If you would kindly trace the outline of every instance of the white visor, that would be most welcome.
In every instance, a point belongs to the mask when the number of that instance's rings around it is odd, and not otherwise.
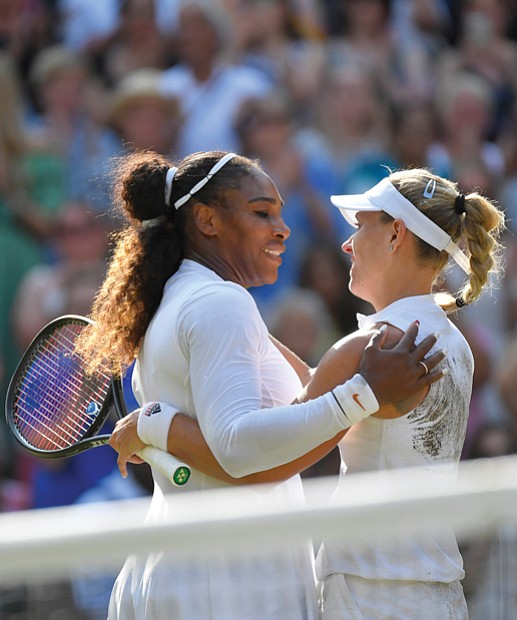
[[[470,266],[468,258],[447,233],[425,215],[398,191],[387,177],[363,194],[349,195],[334,195],[330,197],[332,204],[339,208],[342,215],[353,227],[357,227],[357,221],[356,216],[358,211],[384,211],[395,219],[401,219],[410,231],[424,241],[439,251],[446,251],[466,274],[470,274]]]

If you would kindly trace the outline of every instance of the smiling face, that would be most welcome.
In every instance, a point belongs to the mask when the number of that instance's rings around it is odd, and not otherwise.
[[[214,269],[224,278],[238,283],[246,288],[274,283],[278,276],[278,269],[282,262],[281,255],[286,250],[285,243],[291,232],[282,218],[283,202],[275,185],[269,177],[259,169],[243,179],[240,189],[230,189],[223,193],[226,206],[213,209],[214,224],[213,247],[217,255],[212,252],[211,261],[214,265]]]
[[[376,308],[380,305],[378,301],[386,285],[386,270],[389,270],[390,258],[390,242],[393,232],[392,222],[384,219],[382,212],[357,212],[357,218],[358,226],[357,230],[342,246],[343,251],[350,255],[351,259],[350,279],[349,286],[351,292],[358,297],[370,303]]]

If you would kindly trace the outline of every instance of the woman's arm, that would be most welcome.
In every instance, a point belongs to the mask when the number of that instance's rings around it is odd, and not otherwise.
[[[198,471],[229,484],[238,485],[281,482],[288,479],[294,475],[306,469],[326,456],[345,434],[343,432],[304,455],[290,462],[272,469],[237,478],[229,475],[221,466],[213,454],[204,437],[197,421],[182,413],[177,413],[174,417],[169,428],[167,447],[169,452]],[[123,477],[127,476],[126,462],[139,463],[143,462],[136,454],[146,445],[139,437],[137,431],[138,419],[140,408],[117,422],[109,441],[110,446],[118,452],[117,464]]]
[[[178,413],[173,420],[168,437],[168,450],[177,457],[200,471],[218,479],[234,484],[245,484],[275,482],[285,480],[301,472],[320,460],[330,452],[346,434],[345,430],[298,458],[278,467],[237,478],[231,477],[222,468],[213,455],[200,430],[196,420]],[[305,402],[328,392],[351,377],[357,372],[362,355],[376,329],[369,331],[356,332],[344,338],[337,343],[325,354],[315,370],[309,382],[295,402]],[[390,405],[383,405],[375,416],[383,418],[392,418],[405,414],[416,406],[426,396],[429,385],[417,392],[409,399],[399,403],[397,407]],[[383,344],[386,349],[391,349],[400,342],[403,333],[394,327],[388,326]]]
[[[343,431],[301,456],[286,463],[270,469],[237,478],[229,475],[221,466],[210,449],[202,433],[196,420],[180,413],[174,417],[170,427],[168,437],[168,451],[198,470],[213,477],[232,484],[243,484],[277,482],[287,479],[309,467],[328,454],[347,432]],[[329,350],[322,359],[313,377],[298,400],[302,401],[314,398],[328,391],[351,376],[356,372],[364,349],[370,341],[371,333],[365,332],[358,332],[341,340]],[[110,443],[119,453],[119,465],[124,474],[126,460],[136,460],[131,456],[144,446],[136,434],[136,416],[132,414],[119,423]],[[393,346],[400,338],[400,332],[388,330],[384,340],[387,346]],[[392,407],[383,407],[378,414],[382,417],[394,417],[404,412]],[[123,437],[124,431],[128,436],[133,434],[132,440]]]
[[[239,485],[280,482],[286,480],[303,471],[326,456],[337,444],[346,432],[340,433],[330,440],[320,445],[306,454],[290,462],[271,469],[237,478],[230,476],[221,466],[215,458],[202,434],[197,421],[179,412],[174,418],[171,424],[168,437],[168,451],[182,461],[201,472],[230,484]]]
[[[303,400],[308,400],[328,391],[352,376],[358,371],[361,358],[372,336],[381,325],[376,325],[374,329],[354,333],[350,336],[343,338],[327,351],[320,361],[310,382],[299,397]],[[399,417],[406,414],[420,404],[427,394],[429,389],[429,384],[416,391],[410,396],[394,403],[385,404],[372,416],[385,419]],[[387,350],[393,349],[401,340],[404,332],[393,326],[387,325],[383,347]]]

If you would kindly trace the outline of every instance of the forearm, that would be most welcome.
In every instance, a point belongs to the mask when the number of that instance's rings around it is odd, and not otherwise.
[[[167,441],[167,448],[169,452],[181,461],[186,463],[195,469],[205,474],[223,481],[234,484],[241,481],[231,477],[221,466],[214,456],[201,432],[197,421],[182,413],[177,413],[173,419],[170,426]]]
[[[200,427],[217,460],[231,476],[240,477],[284,465],[301,457],[348,428],[354,423],[378,410],[378,404],[371,390],[361,377],[357,376],[344,385],[337,386],[334,390],[308,402],[265,409],[249,409],[238,413],[212,409],[211,415],[205,417],[205,423],[200,419]],[[200,411],[211,406],[208,400],[201,404],[196,404],[196,409]],[[361,394],[361,405],[354,399]],[[206,424],[207,417],[210,423]]]
[[[221,466],[211,451],[199,428],[197,421],[179,412],[174,418],[171,424],[168,437],[168,451],[179,459],[198,471],[227,483],[237,485],[280,482],[286,480],[308,468],[326,456],[337,444],[344,435],[346,431],[341,432],[331,439],[323,443],[304,455],[292,461],[277,467],[238,478],[230,476]]]

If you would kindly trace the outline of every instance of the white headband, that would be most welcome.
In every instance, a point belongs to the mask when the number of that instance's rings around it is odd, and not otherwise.
[[[178,209],[182,206],[196,193],[205,186],[216,173],[229,161],[237,155],[234,153],[227,153],[214,165],[204,178],[199,181],[189,192],[174,202],[175,209]],[[171,181],[171,189],[172,187],[172,181],[173,175]],[[170,189],[169,191],[169,200],[170,198]],[[173,169],[169,169],[168,173]],[[166,204],[169,204],[168,200]]]
[[[330,197],[331,202],[340,209],[342,215],[352,226],[357,227],[356,215],[358,211],[384,211],[394,218],[403,220],[410,231],[436,249],[440,251],[446,251],[466,274],[470,274],[470,266],[468,258],[447,233],[424,214],[399,192],[387,177],[363,194],[349,195],[334,195]]]
[[[227,153],[214,165],[204,178],[200,181],[185,195],[175,201],[174,206],[176,210],[184,204],[197,192],[208,183],[211,178],[229,161],[237,155],[234,153]],[[166,204],[170,206],[170,201],[172,189],[173,181],[178,169],[177,167],[172,167],[167,170],[165,181],[164,199]],[[166,216],[158,216],[158,217],[141,221],[143,229],[148,229],[157,226],[166,220]]]

